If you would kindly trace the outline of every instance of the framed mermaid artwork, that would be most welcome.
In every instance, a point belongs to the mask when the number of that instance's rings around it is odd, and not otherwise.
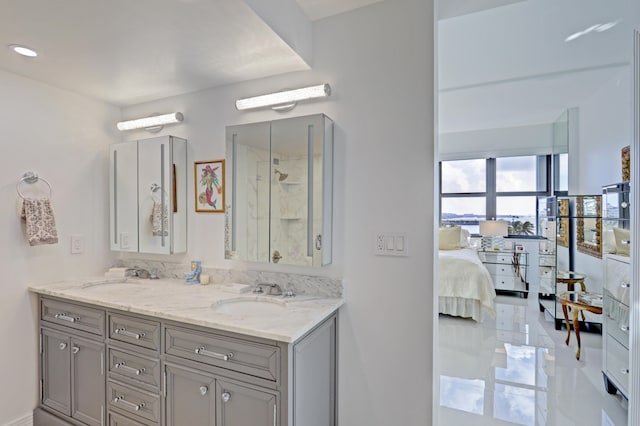
[[[225,206],[225,160],[213,160],[209,161],[198,161],[194,163],[195,212],[224,212]]]

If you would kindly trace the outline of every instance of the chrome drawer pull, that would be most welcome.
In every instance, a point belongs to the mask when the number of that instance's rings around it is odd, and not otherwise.
[[[77,354],[80,350],[81,349],[77,346],[73,346],[72,348],[72,352],[73,354]]]
[[[622,325],[624,326],[620,326],[620,329],[625,332],[629,332],[630,331],[630,327],[627,325]]]
[[[621,371],[622,374],[629,374],[630,370],[627,368],[622,368]]]
[[[66,343],[62,342],[59,345],[59,349],[62,350],[66,349],[67,345]]]
[[[222,397],[222,401],[226,403],[227,402],[229,401],[231,396],[230,393],[225,391],[221,396]]]
[[[630,286],[630,283],[622,283],[621,282],[620,287],[625,288],[630,288],[631,284]]]
[[[126,365],[124,361],[114,364],[114,368],[123,370],[124,371],[137,375],[139,375],[143,374],[146,370],[145,368],[137,369],[127,366]]]
[[[226,361],[230,360],[233,356],[233,353],[231,352],[227,354],[222,354],[210,351],[205,350],[204,346],[200,346],[202,347],[197,347],[194,352],[197,354],[205,356],[223,360]]]
[[[119,334],[128,337],[134,338],[137,340],[145,336],[145,332],[139,333],[135,333],[128,331],[123,327],[122,328],[118,328],[115,330],[115,334]]]
[[[54,314],[54,318],[69,322],[74,323],[80,319],[79,317],[70,316],[65,313]]]
[[[132,409],[136,411],[138,411],[145,406],[145,403],[136,404],[126,401],[124,395],[114,398],[113,402],[116,403],[123,405]]]
[[[204,396],[206,395],[208,391],[208,387],[206,386],[201,386],[199,389],[200,392],[202,396]]]

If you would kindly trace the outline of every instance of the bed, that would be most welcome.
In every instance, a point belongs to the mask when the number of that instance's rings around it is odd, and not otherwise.
[[[495,305],[494,301],[496,294],[493,282],[488,271],[479,259],[476,249],[468,247],[461,247],[465,242],[454,245],[441,244],[443,241],[441,237],[439,255],[439,285],[438,289],[439,301],[439,313],[448,315],[474,319],[479,323],[487,315],[495,319]],[[461,241],[460,236],[457,241]]]

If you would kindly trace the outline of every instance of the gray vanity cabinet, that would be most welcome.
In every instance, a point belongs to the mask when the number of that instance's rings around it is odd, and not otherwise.
[[[337,350],[337,314],[330,315],[293,344],[125,312],[111,310],[92,305],[69,303],[61,299],[40,297],[41,363],[41,403],[34,413],[34,426],[71,425],[154,426],[336,426]]]
[[[41,332],[42,338],[42,363],[41,367],[42,379],[42,404],[76,420],[88,425],[103,425],[104,414],[104,344],[61,332],[42,328]]]

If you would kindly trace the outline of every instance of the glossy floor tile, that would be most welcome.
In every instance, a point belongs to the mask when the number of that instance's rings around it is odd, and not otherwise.
[[[565,345],[566,328],[556,331],[552,320],[539,311],[535,292],[526,299],[501,295],[496,298],[496,318],[477,323],[472,320],[443,316],[439,316],[439,364],[440,398],[439,426],[483,425],[622,426],[627,426],[627,401],[619,395],[612,396],[605,392],[602,377],[602,335],[594,333],[581,332],[582,352],[580,361],[574,359],[577,345],[573,331],[569,347]]]

